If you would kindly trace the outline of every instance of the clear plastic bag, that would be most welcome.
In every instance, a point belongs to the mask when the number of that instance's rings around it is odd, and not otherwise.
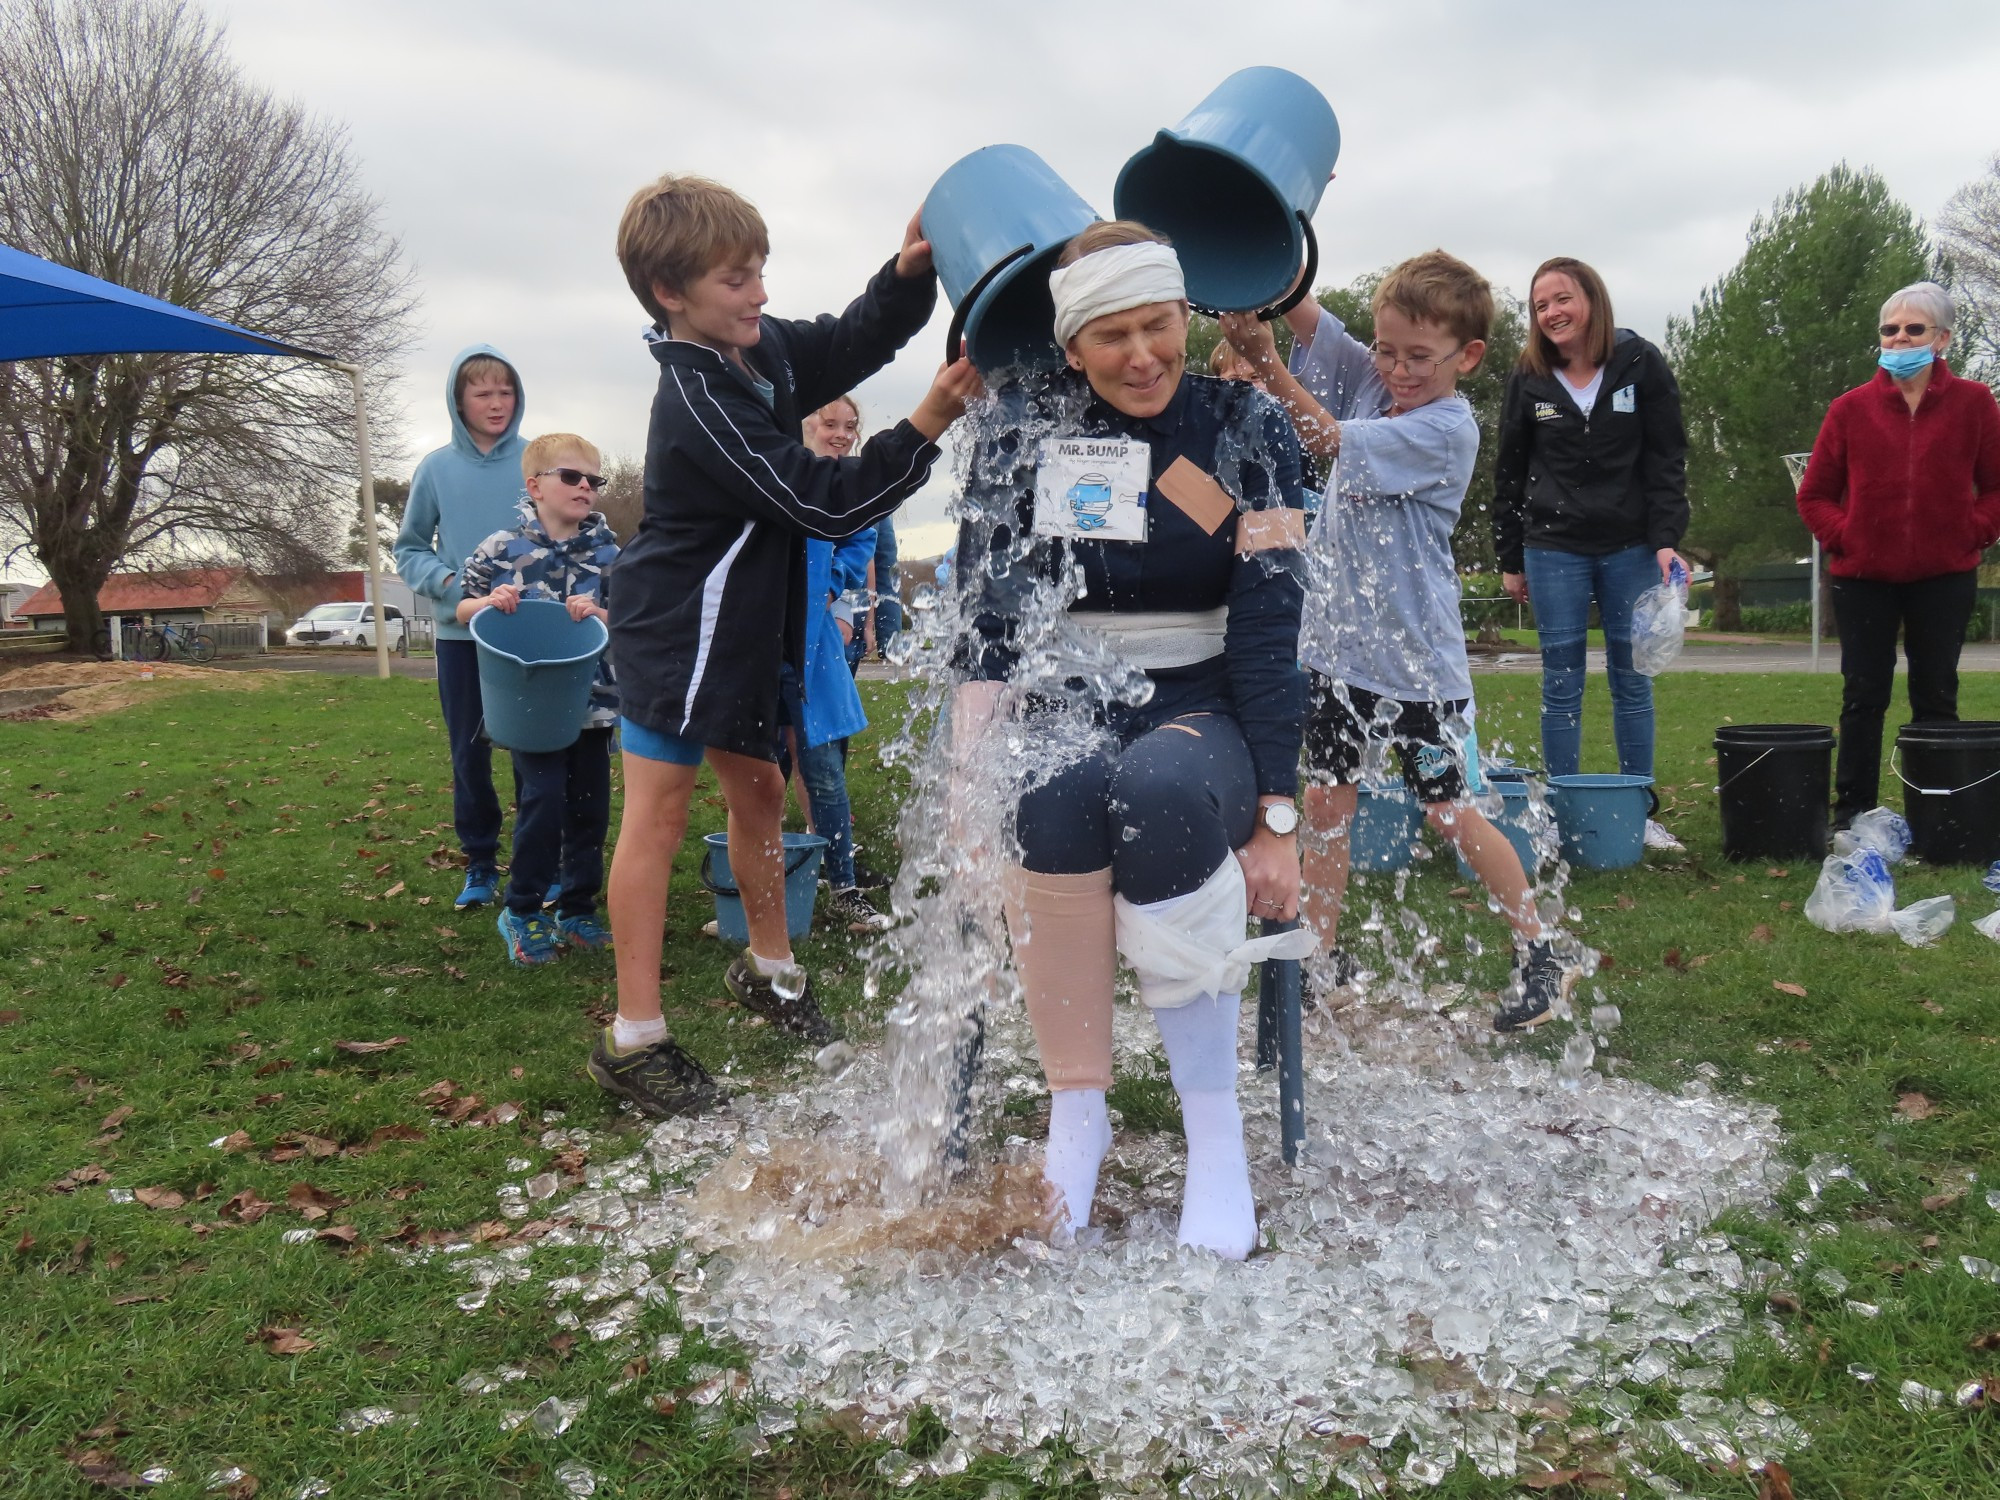
[[[1915,902],[1895,914],[1892,920],[1895,933],[1906,944],[1913,947],[1932,946],[1954,922],[1956,911],[1954,898],[1948,894]]]
[[[1821,874],[1803,909],[1809,922],[1832,933],[1859,932],[1887,933],[1892,931],[1895,915],[1893,878],[1883,857],[1873,849],[1862,848],[1848,854],[1829,855],[1823,863]]]
[[[1888,864],[1893,865],[1901,861],[1909,849],[1912,838],[1910,826],[1903,816],[1885,807],[1877,807],[1854,818],[1849,829],[1859,847],[1870,848],[1880,853]]]
[[[2000,908],[1973,923],[1974,929],[1990,939],[2000,942]]]
[[[1645,675],[1654,676],[1665,670],[1679,656],[1684,643],[1686,610],[1689,580],[1685,570],[1677,560],[1670,568],[1670,581],[1656,585],[1640,595],[1633,607],[1631,627],[1633,669]]]

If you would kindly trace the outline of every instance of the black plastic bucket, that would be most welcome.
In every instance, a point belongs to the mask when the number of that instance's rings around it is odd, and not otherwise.
[[[1904,811],[1912,832],[1911,853],[1928,864],[1987,864],[2000,856],[2000,722],[1919,722],[1903,726],[1897,735],[1895,767],[1904,786]]]
[[[1834,731],[1828,726],[1805,724],[1723,725],[1715,731],[1719,801],[1724,853],[1731,860],[1823,858],[1829,842],[1829,808]]]

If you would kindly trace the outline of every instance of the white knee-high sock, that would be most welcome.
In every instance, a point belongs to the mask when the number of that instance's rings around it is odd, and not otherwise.
[[[1088,1225],[1101,1163],[1112,1142],[1104,1090],[1064,1089],[1052,1092],[1044,1176],[1060,1196],[1070,1234]]]
[[[1257,1244],[1257,1223],[1236,1089],[1240,994],[1204,995],[1183,1006],[1154,1010],[1181,1105],[1188,1157],[1179,1243],[1211,1251],[1225,1258],[1243,1260]]]

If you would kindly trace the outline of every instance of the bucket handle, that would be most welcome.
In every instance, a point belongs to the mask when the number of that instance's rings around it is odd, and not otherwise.
[[[1956,788],[1933,788],[1918,786],[1903,775],[1900,766],[1900,745],[1892,747],[1891,768],[1903,785],[1921,795],[1932,796],[1954,796],[1977,787],[2000,776],[2000,768],[1993,771],[1973,782]]]
[[[1743,767],[1723,782],[1712,788],[1716,794],[1720,794],[1726,786],[1746,775],[1771,754],[1776,752],[1779,746],[1771,746],[1759,754],[1747,765]]]
[[[713,849],[704,849],[698,875],[701,884],[708,893],[721,896],[740,897],[740,890],[735,885],[719,885],[713,877]],[[810,845],[792,851],[785,863],[784,875],[787,880],[801,869],[819,851]]]
[[[1306,257],[1302,273],[1290,291],[1280,300],[1257,311],[1256,316],[1260,321],[1274,321],[1295,307],[1310,294],[1319,264],[1319,250],[1315,230],[1304,211],[1295,211],[1303,232],[1306,248]],[[1213,318],[1219,318],[1223,311],[1190,300],[1189,306],[1195,311]]]
[[[1005,269],[1035,249],[1031,241],[1021,245],[1004,256],[976,280],[956,305],[948,328],[945,361],[948,366],[965,355],[962,347],[966,321],[972,308],[988,285]]]

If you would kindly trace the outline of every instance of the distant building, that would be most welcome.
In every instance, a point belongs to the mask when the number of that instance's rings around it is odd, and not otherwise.
[[[98,605],[105,617],[148,618],[155,626],[170,621],[178,625],[234,623],[265,624],[275,634],[285,621],[284,606],[275,593],[243,567],[115,573],[107,578],[98,595]],[[31,621],[35,630],[60,632],[65,629],[62,597],[53,582],[41,586],[17,607],[17,614]]]
[[[31,630],[33,625],[20,613],[20,607],[37,591],[37,585],[0,579],[0,630]]]

